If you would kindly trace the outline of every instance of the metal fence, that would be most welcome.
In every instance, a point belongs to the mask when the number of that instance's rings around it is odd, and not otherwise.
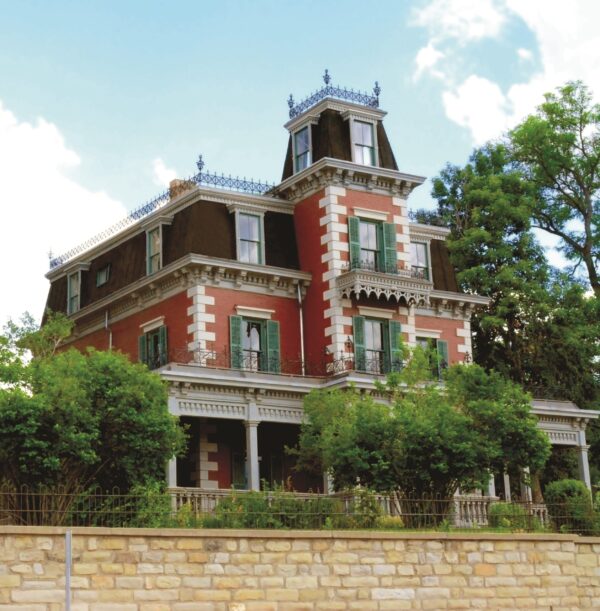
[[[598,516],[590,502],[581,501],[547,506],[531,502],[503,503],[492,497],[471,496],[410,498],[397,495],[368,495],[351,492],[324,494],[285,492],[255,492],[227,490],[205,490],[194,488],[179,488],[162,491],[155,489],[125,494],[116,492],[50,490],[2,487],[0,491],[0,525],[90,526],[105,527],[280,528],[328,528],[432,530],[487,529],[503,532],[556,532],[589,535],[599,534]]]

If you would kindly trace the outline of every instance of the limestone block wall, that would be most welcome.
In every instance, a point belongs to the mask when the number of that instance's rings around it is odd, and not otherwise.
[[[539,609],[558,610],[600,609],[600,538],[582,538],[567,535],[419,534],[344,532],[111,529],[73,528],[72,611],[263,611],[447,609]],[[65,529],[59,528],[28,527],[0,527],[0,611],[57,611],[65,608]]]

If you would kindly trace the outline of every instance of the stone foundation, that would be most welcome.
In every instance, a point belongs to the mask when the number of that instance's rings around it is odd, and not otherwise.
[[[600,539],[566,535],[416,534],[369,532],[344,532],[111,529],[75,528],[73,532],[72,611],[267,611],[417,609],[544,609],[550,611],[600,608]],[[0,610],[57,611],[65,608],[65,529],[38,527],[0,527]]]

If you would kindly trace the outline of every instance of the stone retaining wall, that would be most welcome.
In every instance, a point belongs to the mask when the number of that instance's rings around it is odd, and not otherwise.
[[[600,608],[600,538],[585,538],[566,535],[418,534],[367,532],[347,532],[109,529],[73,528],[72,611],[281,611],[357,609],[362,611],[385,609],[519,609],[574,610]],[[65,608],[65,529],[36,527],[0,527],[0,611],[57,611]]]

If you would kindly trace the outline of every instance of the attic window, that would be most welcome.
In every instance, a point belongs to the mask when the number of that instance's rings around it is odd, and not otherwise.
[[[81,271],[77,271],[67,276],[67,313],[72,314],[80,310],[80,305],[81,274]]]
[[[99,287],[107,283],[109,279],[110,273],[110,264],[107,264],[96,272],[96,286]]]
[[[293,137],[294,151],[294,164],[295,172],[298,172],[308,167],[311,163],[310,156],[310,126],[307,126],[294,133]]]
[[[365,121],[353,120],[352,125],[353,156],[355,163],[372,166],[376,165],[375,148],[375,141],[373,124]]]

